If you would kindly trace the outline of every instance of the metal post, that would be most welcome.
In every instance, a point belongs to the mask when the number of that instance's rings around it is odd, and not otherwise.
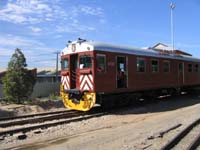
[[[170,5],[171,11],[171,39],[172,49],[174,52],[174,24],[173,11],[175,7],[174,3],[172,1]]]
[[[55,81],[58,82],[58,58],[59,52],[58,51],[53,53],[56,54],[56,77]]]

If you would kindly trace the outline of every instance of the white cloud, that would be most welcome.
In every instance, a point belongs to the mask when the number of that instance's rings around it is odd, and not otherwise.
[[[38,45],[42,46],[43,44],[40,42],[33,40],[28,39],[21,37],[12,35],[8,34],[10,35],[1,35],[0,38],[0,45],[2,46],[6,46],[10,47],[15,46],[15,47],[26,46]]]
[[[56,31],[61,33],[64,32],[71,33],[86,32],[90,32],[95,30],[95,27],[82,25],[81,24],[77,24],[73,23],[75,24],[60,25],[56,26]]]
[[[26,21],[28,19],[23,16],[12,14],[8,15],[10,14],[3,14],[2,16],[0,12],[0,14],[1,20],[8,21],[12,22],[13,20],[13,23],[21,23]]]
[[[10,34],[1,34],[0,37],[0,55],[2,49],[10,50],[14,50],[16,48],[20,48],[28,51],[32,54],[33,54],[34,56],[36,51],[38,55],[41,52],[45,52],[49,53],[57,51],[51,47],[47,46],[43,43],[40,41],[33,39],[32,39],[25,37],[17,36]]]
[[[20,30],[23,35],[28,29],[33,32],[27,32],[27,37],[17,36],[18,28],[12,30],[17,32],[9,35],[4,32],[0,34],[0,59],[4,56],[11,56],[11,55],[17,47],[22,49],[29,61],[34,62],[37,57],[33,57],[41,53],[53,53],[54,49],[48,45],[46,45],[40,41],[34,39],[34,35],[40,35],[44,39],[51,40],[49,35],[52,34],[56,35],[50,37],[54,39],[52,40],[58,39],[65,36],[59,33],[67,33],[92,32],[97,30],[97,26],[102,24],[106,22],[105,15],[103,9],[99,7],[92,6],[79,4],[75,5],[66,2],[66,0],[7,0],[7,3],[3,6],[0,7],[0,22],[7,22],[17,24],[17,27],[24,27],[25,30]],[[48,35],[49,37],[44,37]],[[44,34],[40,33],[44,32]]]
[[[42,29],[37,27],[30,26],[29,29],[30,29],[34,32],[37,33],[42,31]]]
[[[8,2],[6,6],[3,7],[0,11],[0,20],[1,20],[14,23],[29,23],[42,22],[43,20],[43,14],[51,13],[52,12],[52,8],[48,5],[43,2],[44,1],[36,0],[12,0]]]
[[[106,23],[106,20],[105,19],[101,19],[98,21],[102,24]]]
[[[49,0],[9,0],[7,4],[1,9],[0,10],[0,20],[9,22],[17,24],[27,24],[31,26],[34,24],[52,22],[56,23],[56,25],[61,26],[65,25],[63,30],[59,28],[58,27],[56,31],[61,32],[68,32],[89,31],[94,31],[95,29],[94,24],[93,26],[89,25],[88,21],[85,20],[89,19],[91,22],[95,22],[93,24],[97,23],[102,24],[106,22],[103,9],[99,7],[84,5],[71,6],[69,5],[65,7],[63,7],[62,3],[59,2],[61,1]],[[33,27],[35,28],[29,28],[34,32],[40,32],[42,29],[37,28]],[[92,19],[88,18],[92,16]]]
[[[79,12],[82,13],[83,13],[87,15],[102,16],[103,16],[103,12],[102,8],[98,7],[97,8],[91,7],[90,6],[80,5],[78,8]]]
[[[29,66],[31,66],[35,67],[39,65],[44,65],[43,62],[38,62],[39,59],[43,60],[46,56],[46,59],[50,59],[48,58],[51,57],[51,53],[52,54],[54,59],[54,55],[53,52],[57,51],[57,49],[53,49],[52,47],[49,47],[37,40],[30,39],[26,39],[28,38],[12,35],[0,35],[0,61],[1,59],[0,67],[6,67],[8,62],[9,62],[10,58],[14,52],[14,51],[16,48],[20,48],[25,55],[26,59],[27,57],[27,62]],[[46,64],[45,62],[45,65],[50,66],[52,66],[52,63]],[[41,54],[45,54],[46,55],[41,55]]]
[[[47,46],[45,44],[37,40],[32,39],[13,35],[9,34],[7,35],[0,35],[0,56],[1,54],[1,50],[5,50],[10,51],[15,50],[15,48],[19,48],[26,51],[26,53],[30,55],[30,56],[37,55],[35,54],[39,55],[39,54],[44,52],[48,54],[49,53],[55,52],[57,50]]]
[[[58,38],[62,38],[64,36],[60,35],[57,35],[53,36],[53,38],[58,39]]]
[[[14,51],[15,50],[11,50],[7,48],[0,47],[0,56],[5,57],[11,56]]]
[[[44,4],[37,4],[36,9],[37,10],[46,11],[47,12],[51,12],[52,11],[50,7],[48,5]]]
[[[102,9],[99,7],[92,7],[84,5],[77,5],[79,6],[74,6],[68,9],[67,13],[65,13],[65,17],[61,20],[65,20],[58,23],[56,27],[56,31],[60,33],[64,32],[69,33],[88,32],[95,31],[96,29],[96,24],[105,24],[106,22],[104,15],[103,9]],[[92,19],[87,17],[93,17]],[[84,20],[81,19],[84,18]],[[91,22],[93,23],[90,23]]]

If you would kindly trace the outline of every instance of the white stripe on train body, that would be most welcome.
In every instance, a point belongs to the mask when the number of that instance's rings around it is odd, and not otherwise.
[[[64,87],[65,90],[69,90],[70,89],[70,85],[69,76],[62,76],[61,78],[61,82]]]
[[[94,86],[93,88],[93,77],[90,73],[90,75],[81,75],[80,78],[80,82],[79,80],[80,84],[80,90],[84,91],[85,90],[93,90]]]

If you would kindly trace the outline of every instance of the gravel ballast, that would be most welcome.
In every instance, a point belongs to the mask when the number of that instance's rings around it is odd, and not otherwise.
[[[137,149],[143,149],[152,150],[159,149],[189,124],[193,121],[200,117],[200,98],[196,96],[180,96],[182,97],[165,99],[161,101],[149,104],[142,106],[133,107],[122,111],[99,117],[81,121],[82,122],[71,123],[49,128],[36,133],[32,132],[27,133],[25,139],[21,140],[17,139],[17,136],[10,136],[4,137],[4,139],[0,141],[0,149],[30,149],[53,150],[57,149],[61,150],[70,149],[70,150],[85,149],[89,150],[98,149],[108,150],[113,149],[121,150],[122,149],[128,150]]]

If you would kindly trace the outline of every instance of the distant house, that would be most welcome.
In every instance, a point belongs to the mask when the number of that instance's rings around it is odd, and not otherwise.
[[[36,83],[34,87],[33,92],[31,96],[32,97],[47,97],[51,94],[55,93],[59,93],[60,79],[61,81],[60,71],[56,73],[57,72],[53,69],[34,69],[32,70],[31,70],[34,75],[36,75]],[[2,79],[4,75],[5,77],[6,71],[4,70],[0,70],[0,98],[4,97],[3,96],[2,87]]]
[[[157,44],[152,47],[149,48],[152,49],[161,53],[165,54],[169,54],[182,55],[192,56],[192,55],[181,50],[175,49],[173,51],[173,48],[167,45],[162,43],[159,43]]]
[[[41,71],[41,69],[37,71],[37,81],[34,87],[33,94],[32,92],[32,97],[46,97],[50,95],[50,94],[59,93],[60,82],[61,80],[60,71],[56,73],[57,72],[53,69],[42,69]]]

